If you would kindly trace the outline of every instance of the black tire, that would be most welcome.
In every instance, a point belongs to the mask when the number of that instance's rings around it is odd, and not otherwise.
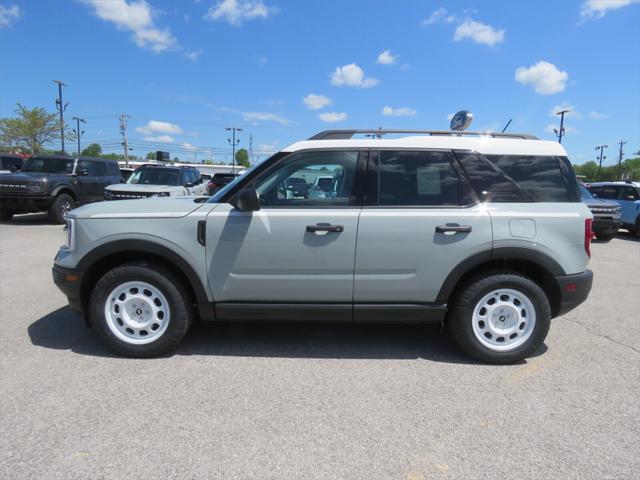
[[[517,362],[526,358],[539,348],[546,337],[550,325],[551,313],[549,301],[544,291],[534,282],[516,272],[506,271],[494,271],[477,274],[464,283],[454,296],[448,316],[448,326],[454,340],[459,345],[461,349],[474,358],[488,363],[499,364],[508,364]],[[481,299],[492,291],[502,288],[513,289],[526,295],[533,305],[536,315],[536,320],[531,333],[527,340],[521,345],[507,351],[497,351],[489,348],[480,342],[473,331],[473,313],[476,306]]]
[[[0,221],[3,222],[9,222],[13,218],[14,212],[12,211],[0,210]]]
[[[65,222],[64,216],[73,207],[74,201],[70,194],[62,193],[57,195],[50,207],[48,211],[48,215],[51,222],[55,224],[64,224]]]
[[[602,241],[609,241],[615,237],[616,235],[615,231],[614,233],[605,233],[607,234],[601,233],[596,233],[596,236],[597,240]]]
[[[137,262],[121,265],[108,272],[98,281],[91,294],[89,306],[90,321],[110,348],[119,354],[129,357],[143,358],[164,355],[174,350],[186,335],[192,323],[193,317],[193,307],[190,292],[171,272],[157,265]],[[105,313],[107,298],[114,289],[127,282],[144,282],[152,286],[163,294],[168,304],[169,317],[168,324],[162,334],[150,343],[142,344],[132,344],[117,336],[109,325]]]

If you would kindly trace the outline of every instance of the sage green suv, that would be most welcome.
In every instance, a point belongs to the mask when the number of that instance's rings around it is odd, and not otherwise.
[[[209,321],[278,320],[348,322],[431,323],[446,325],[461,348],[475,358],[496,364],[519,361],[538,349],[546,336],[552,319],[583,303],[591,288],[592,274],[588,269],[592,214],[580,200],[576,178],[562,146],[527,135],[462,132],[337,130],[324,132],[288,147],[233,181],[210,198],[156,198],[95,204],[70,211],[67,222],[67,242],[56,255],[53,280],[66,295],[73,310],[81,314],[113,350],[127,356],[142,357],[161,355],[177,347],[195,320]],[[377,138],[358,138],[364,133],[375,133]],[[308,188],[289,188],[304,181]]]

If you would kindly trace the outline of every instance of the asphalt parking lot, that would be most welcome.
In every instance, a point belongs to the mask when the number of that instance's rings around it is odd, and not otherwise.
[[[637,478],[640,466],[640,243],[624,232],[609,243],[594,243],[591,267],[595,274],[594,288],[586,304],[553,322],[545,347],[525,363],[512,366],[491,366],[470,362],[437,328],[415,326],[275,325],[198,325],[175,356],[148,361],[117,358],[104,348],[94,332],[66,308],[66,299],[51,282],[51,262],[62,240],[62,226],[47,225],[43,215],[29,215],[0,227],[0,477],[22,479],[124,478],[153,479],[185,478],[388,479],[458,479]]]

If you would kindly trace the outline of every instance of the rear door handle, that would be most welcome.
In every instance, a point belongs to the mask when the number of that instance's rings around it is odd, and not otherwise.
[[[438,225],[435,230],[438,233],[444,233],[448,232],[459,233],[468,233],[472,231],[472,227],[469,225]]]
[[[314,225],[308,225],[305,230],[312,233],[319,232],[333,232],[340,233],[344,231],[344,225],[319,224]]]

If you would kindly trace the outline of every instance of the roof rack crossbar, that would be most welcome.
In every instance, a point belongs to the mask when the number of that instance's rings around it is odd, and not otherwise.
[[[508,138],[517,139],[538,140],[539,138],[533,135],[516,133],[484,132],[460,131],[434,130],[406,130],[384,129],[355,129],[353,130],[325,130],[309,138],[308,140],[327,140],[350,139],[357,134],[376,134],[380,135],[391,134],[417,134],[435,136],[489,136],[495,138]]]

